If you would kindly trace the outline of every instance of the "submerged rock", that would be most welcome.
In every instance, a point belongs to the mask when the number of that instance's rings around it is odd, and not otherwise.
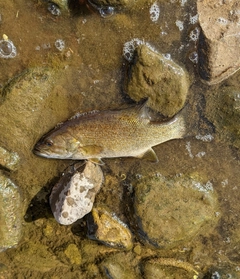
[[[5,249],[13,247],[18,244],[21,236],[21,223],[22,217],[21,196],[18,187],[2,172],[0,172],[0,252],[5,250]]]
[[[99,165],[94,164],[88,161],[84,167],[84,170],[81,168],[77,170],[73,170],[69,169],[65,172],[59,181],[53,188],[50,197],[50,205],[54,216],[57,221],[61,224],[65,225],[69,225],[80,219],[92,210],[92,208],[95,198],[96,194],[99,190],[103,182],[103,174],[101,169]]]
[[[212,224],[218,220],[215,214],[218,207],[217,198],[211,181],[204,183],[197,178],[185,176],[165,177],[159,174],[153,175],[141,178],[137,181],[133,182],[134,190],[134,203],[133,208],[135,216],[134,222],[137,227],[137,232],[141,238],[155,247],[165,249],[174,247],[192,238],[198,233],[202,231],[207,224]]]
[[[240,49],[240,24],[239,26],[240,16],[239,12],[240,8],[240,3],[238,0],[230,1],[219,1],[218,3],[214,0],[198,0],[197,5],[199,17],[199,22],[202,30],[200,34],[198,50],[199,58],[199,72],[201,77],[209,84],[216,84],[227,78],[236,72],[240,67],[240,55],[239,57]]]
[[[128,80],[126,85],[128,94],[133,100],[138,101],[147,97],[148,99],[148,105],[154,110],[161,113],[166,117],[170,117],[176,114],[184,105],[187,96],[189,85],[189,81],[188,76],[184,69],[178,65],[171,59],[159,53],[157,53],[144,44],[142,44],[136,47],[136,57],[135,62],[131,67],[129,80]]]
[[[131,233],[126,224],[121,221],[115,214],[110,212],[106,208],[100,207],[96,207],[98,208],[93,208],[92,213],[93,220],[88,219],[89,236],[91,239],[95,239],[109,246],[117,248],[123,248],[127,250],[131,249],[133,244],[132,243],[132,237]]]
[[[206,115],[209,120],[213,123],[216,128],[216,136],[221,140],[225,141],[229,144],[230,142],[234,147],[240,148],[240,125],[239,121],[240,117],[240,90],[233,86],[223,86],[215,92],[208,96],[209,102],[207,102],[206,111]]]
[[[18,154],[15,152],[11,152],[2,147],[0,147],[0,165],[10,170],[16,170],[18,165],[19,165],[20,158]]]
[[[173,258],[154,258],[156,259],[151,259],[144,262],[143,267],[144,279],[166,278],[171,279],[175,279],[177,274],[178,278],[198,278],[198,273],[196,270],[190,263],[181,261]]]
[[[121,254],[116,254],[107,258],[101,263],[101,267],[102,271],[106,278],[117,279],[139,279],[143,277],[136,273],[136,268],[133,267],[134,263],[132,258],[129,258],[129,256],[125,254],[119,253]]]

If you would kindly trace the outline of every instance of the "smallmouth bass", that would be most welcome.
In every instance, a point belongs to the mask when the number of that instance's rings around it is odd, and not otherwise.
[[[33,151],[37,155],[48,158],[83,160],[88,160],[100,164],[102,163],[101,158],[128,157],[146,158],[151,161],[157,162],[158,160],[152,146],[154,146],[170,140],[182,138],[186,133],[186,127],[183,110],[170,120],[164,122],[152,121],[146,102],[143,104],[119,110],[94,111],[87,113],[77,114],[65,122],[56,126],[55,128],[41,138],[36,144]]]

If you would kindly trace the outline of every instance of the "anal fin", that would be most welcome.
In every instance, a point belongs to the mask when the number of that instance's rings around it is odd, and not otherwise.
[[[149,149],[143,153],[136,157],[140,158],[156,163],[159,161],[157,156],[153,149],[151,148]]]

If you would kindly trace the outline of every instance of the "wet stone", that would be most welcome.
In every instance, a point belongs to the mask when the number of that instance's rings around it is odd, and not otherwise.
[[[240,149],[240,125],[239,121],[240,115],[240,90],[233,86],[223,86],[207,98],[211,101],[207,103],[206,110],[206,115],[208,118],[213,123],[216,128],[216,136],[222,140],[227,142]],[[210,105],[210,103],[215,105]]]
[[[240,8],[240,3],[238,0],[230,1],[219,1],[219,4],[214,0],[197,0],[197,6],[199,17],[199,22],[202,30],[200,34],[198,47],[199,61],[199,72],[201,77],[209,84],[216,84],[227,78],[236,72],[240,67],[240,55],[239,57],[240,49],[240,26],[239,24],[240,16],[239,12]]]
[[[103,207],[97,207],[92,209],[92,221],[90,217],[88,219],[88,223],[89,233],[88,231],[89,238],[94,239],[107,245],[116,248],[122,248],[128,250],[132,248],[132,236],[130,231],[126,224],[124,223],[112,212]]]
[[[118,254],[104,260],[101,264],[101,268],[103,273],[105,276],[105,278],[118,279],[138,279],[142,278],[142,277],[135,273],[134,268],[128,264],[132,261],[131,260],[130,258],[129,260],[125,254]]]
[[[0,172],[0,231],[0,252],[17,245],[20,239],[21,235],[21,225],[22,215],[21,196],[18,187],[2,172]]]
[[[148,103],[151,108],[167,117],[170,117],[176,114],[184,105],[187,96],[189,85],[189,81],[188,76],[184,69],[174,62],[172,59],[154,51],[144,44],[137,46],[135,61],[131,67],[129,80],[126,81],[126,91],[131,98],[136,101],[140,101],[141,99],[148,98]]]
[[[77,170],[71,170],[72,167],[65,172],[57,184],[53,188],[50,197],[50,205],[54,216],[57,221],[61,224],[65,225],[69,225],[80,219],[92,210],[93,205],[95,198],[96,193],[99,191],[103,182],[103,174],[101,169],[99,165],[94,164],[89,161],[83,166],[84,170],[81,168]]]
[[[15,152],[11,152],[2,147],[0,147],[0,165],[10,170],[14,170],[13,171],[17,169],[17,167],[19,164],[20,159],[17,153]]]
[[[182,279],[189,279],[198,278],[197,273],[192,270],[191,269],[190,267],[189,270],[188,270],[171,265],[171,260],[173,261],[173,264],[178,262],[177,260],[171,259],[167,259],[161,258],[159,259],[149,260],[143,263],[143,268],[142,266],[144,276],[142,277],[145,279],[166,278],[171,279],[175,279],[177,273],[177,278]],[[185,268],[189,267],[188,263],[185,263],[187,267]],[[179,261],[180,264],[184,264],[183,262]],[[158,263],[158,260],[160,260],[160,263]],[[195,273],[196,277],[193,277]]]
[[[183,243],[194,237],[198,233],[209,228],[218,220],[215,214],[218,209],[217,196],[210,181],[204,182],[196,176],[182,176],[165,177],[159,174],[153,174],[142,178],[132,183],[134,191],[134,203],[133,207],[135,218],[134,222],[137,227],[137,233],[144,241],[158,248],[165,249],[171,248]]]

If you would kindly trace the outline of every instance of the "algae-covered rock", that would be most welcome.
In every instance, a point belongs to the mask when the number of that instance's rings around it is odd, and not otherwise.
[[[192,265],[186,262],[175,260],[177,259],[169,258],[155,258],[154,260],[150,259],[143,263],[143,269],[144,279],[152,279],[159,278],[176,279],[176,278],[183,279],[187,279],[198,278],[198,273]]]
[[[18,244],[21,236],[21,229],[22,213],[21,196],[17,185],[16,185],[2,172],[0,172],[0,252],[8,248],[10,248]]]
[[[132,65],[128,82],[126,86],[128,95],[134,100],[137,101],[147,97],[149,99],[148,103],[151,108],[167,117],[173,116],[175,114],[183,107],[187,96],[189,85],[189,81],[188,76],[184,69],[170,59],[161,54],[154,51],[145,45],[139,45],[136,49],[136,54],[135,63]]]
[[[165,177],[161,175],[154,175],[154,174],[142,178],[137,181],[133,182],[134,190],[134,205],[135,223],[138,228],[137,232],[142,239],[158,248],[167,249],[178,245],[192,238],[198,233],[202,231],[206,224],[212,224],[219,219],[215,216],[218,206],[216,194],[210,181],[205,182],[201,181],[198,177],[184,176]]]
[[[123,254],[116,254],[106,259],[101,263],[101,267],[102,271],[105,276],[105,278],[118,279],[138,279],[143,278],[137,274],[136,273],[133,267],[133,260],[128,257],[127,255]]]
[[[0,147],[0,165],[10,170],[16,170],[20,160],[19,155],[15,152],[11,152],[2,147]]]
[[[73,243],[68,245],[64,252],[65,254],[68,258],[71,264],[80,265],[82,260],[81,257],[80,251],[79,251],[78,247],[74,244]]]
[[[233,144],[235,147],[240,148],[240,125],[239,121],[240,117],[240,90],[232,86],[223,86],[217,91],[208,96],[208,100],[206,108],[206,115],[209,120],[213,123],[216,128],[216,136],[220,139],[226,142]]]
[[[93,208],[92,213],[93,220],[89,219],[88,223],[89,231],[89,237],[97,240],[109,246],[117,248],[123,248],[127,250],[132,249],[132,237],[131,233],[126,224],[121,221],[115,214],[102,207]]]

